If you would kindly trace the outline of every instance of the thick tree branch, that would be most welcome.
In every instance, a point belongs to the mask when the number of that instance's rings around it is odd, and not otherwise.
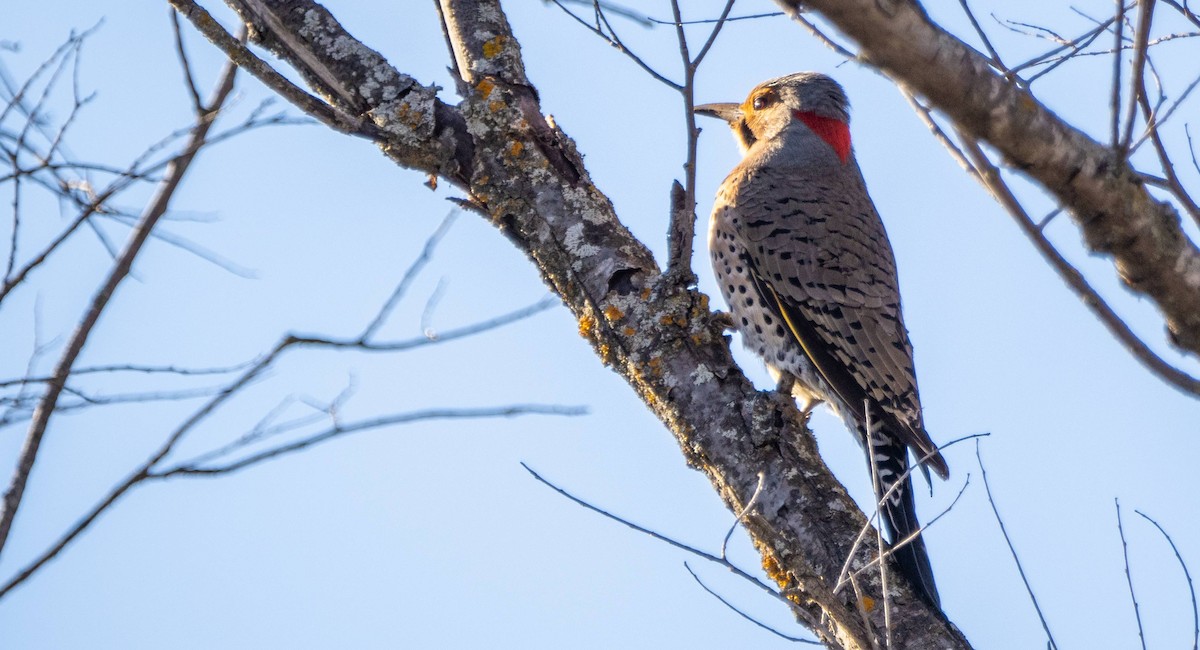
[[[1111,255],[1126,286],[1152,300],[1164,314],[1171,341],[1181,349],[1200,356],[1200,252],[1181,230],[1179,213],[1170,205],[1152,198],[1139,174],[1114,150],[1070,126],[1017,84],[992,68],[990,60],[932,22],[917,3],[894,0],[805,0],[804,7],[818,11],[860,46],[864,60],[900,82],[906,89],[921,95],[955,122],[956,127],[997,149],[1010,164],[1044,186],[1071,213],[1091,251]],[[799,8],[798,0],[776,0],[779,5],[794,11]]]
[[[742,512],[764,476],[758,500],[743,519],[772,577],[787,595],[798,617],[830,646],[865,649],[885,634],[882,609],[866,607],[850,590],[833,593],[838,572],[849,555],[854,570],[866,565],[879,553],[873,541],[853,550],[853,541],[866,519],[822,462],[792,400],[754,388],[735,365],[720,327],[712,324],[706,296],[664,279],[651,254],[618,220],[608,199],[592,184],[572,141],[542,113],[537,94],[525,75],[519,46],[497,1],[440,0],[440,8],[465,97],[458,107],[445,106],[427,87],[409,86],[399,101],[394,93],[358,93],[365,78],[408,79],[350,36],[320,6],[304,1],[226,0],[255,26],[255,39],[296,68],[330,103],[355,106],[385,131],[399,134],[383,148],[396,161],[427,173],[442,175],[467,188],[470,205],[483,213],[531,258],[546,282],[563,299],[603,362],[622,375],[676,436],[690,464],[704,472],[733,512]],[[894,628],[890,632],[899,647],[967,648],[966,640],[936,611],[931,609],[904,584],[893,584],[889,597]],[[878,571],[870,571],[858,580],[863,595],[882,603]],[[444,164],[450,151],[470,156],[453,168]]]

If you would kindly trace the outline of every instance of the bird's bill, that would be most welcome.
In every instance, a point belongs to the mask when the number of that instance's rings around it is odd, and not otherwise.
[[[719,118],[731,124],[743,118],[741,106],[735,103],[711,103],[697,106],[692,110],[697,114]]]

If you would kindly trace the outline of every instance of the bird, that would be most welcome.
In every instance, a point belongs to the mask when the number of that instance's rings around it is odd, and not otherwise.
[[[911,448],[928,481],[930,468],[944,479],[949,477],[948,466],[925,429],[914,367],[912,345],[903,320],[894,253],[854,155],[849,128],[849,104],[844,89],[829,76],[815,72],[799,72],[762,82],[742,102],[696,105],[695,113],[724,120],[730,127],[744,157],[719,188],[711,217],[709,250],[717,282],[745,346],[762,358],[774,378],[797,399],[805,416],[822,401],[840,417],[865,451],[884,525],[893,548],[907,540],[907,544],[892,551],[901,572],[923,599],[937,608],[941,605],[915,508],[908,453]]]

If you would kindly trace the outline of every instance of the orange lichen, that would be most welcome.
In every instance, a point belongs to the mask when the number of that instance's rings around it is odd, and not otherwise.
[[[762,566],[767,576],[778,584],[782,588],[787,589],[790,584],[789,576],[785,570],[779,564],[773,555],[768,554],[763,556],[762,562]]]
[[[498,55],[502,52],[505,40],[505,36],[500,34],[485,42],[482,46],[482,53],[485,58],[490,59]]]
[[[579,333],[585,338],[591,338],[595,330],[596,320],[590,316],[584,315],[579,320]]]

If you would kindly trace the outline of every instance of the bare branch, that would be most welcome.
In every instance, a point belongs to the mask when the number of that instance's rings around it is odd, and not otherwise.
[[[976,440],[976,454],[989,504],[1002,534],[1009,549],[1012,558],[1043,628],[1047,636],[1048,644],[1048,650],[1054,650],[1058,647],[1046,619],[1033,591],[1032,587],[1021,563],[1010,536],[999,512],[988,481],[986,468],[982,460],[981,450],[978,440]]]
[[[118,286],[129,273],[135,260],[160,217],[165,214],[172,198],[195,156],[204,146],[205,138],[213,123],[211,112],[223,104],[232,90],[237,68],[231,63],[224,69],[209,106],[211,110],[198,118],[183,154],[170,165],[164,181],[146,209],[143,218],[104,282],[95,295],[52,373],[53,380],[47,384],[46,391],[37,408],[18,459],[17,465],[0,507],[0,552],[4,548],[14,518],[22,500],[25,486],[37,456],[42,439],[75,361]]]
[[[1128,547],[1123,528],[1120,505],[1118,499],[1114,499],[1114,503],[1116,510],[1119,536],[1122,544],[1123,558],[1124,569],[1129,593],[1133,607],[1138,630],[1139,639],[1141,643],[1142,650],[1147,648],[1142,620],[1140,614],[1140,607],[1134,590],[1129,562]]]
[[[379,417],[348,424],[337,424],[319,433],[221,465],[196,465],[186,462],[161,471],[151,471],[146,478],[153,479],[166,479],[178,476],[201,477],[214,477],[239,471],[267,461],[291,454],[348,434],[400,424],[443,419],[465,419],[511,417],[530,414],[576,416],[586,414],[586,407],[569,406],[523,404],[496,408],[466,408],[434,409]]]
[[[404,273],[401,280],[393,292],[372,321],[368,324],[359,337],[360,341],[365,342],[372,338],[382,326],[400,299],[406,294],[409,287],[432,257],[437,246],[449,230],[458,214],[458,210],[451,210],[442,221],[435,231],[427,239],[421,252]]]
[[[683,562],[685,568],[701,588],[715,598],[732,611],[758,627],[767,631],[776,636],[788,641],[813,645],[821,645],[821,642],[788,635],[756,619],[735,606],[720,595],[703,582],[687,562]]]
[[[1003,180],[999,171],[970,137],[960,132],[959,137],[976,173],[977,178],[1014,219],[1042,256],[1106,327],[1113,336],[1145,367],[1167,383],[1194,397],[1200,397],[1200,379],[1195,378],[1169,364],[1146,345],[1091,286],[1079,271],[1068,262],[1047,239],[1039,226],[1032,220]]]
[[[1144,100],[1145,87],[1144,78],[1150,29],[1153,16],[1154,0],[1139,0],[1139,17],[1134,39],[1134,54],[1128,104],[1126,111],[1124,132],[1121,138],[1119,150],[1123,152],[1129,151],[1132,140],[1134,123],[1139,100]],[[1117,60],[1120,61],[1120,55],[1116,53]]]
[[[382,139],[382,134],[371,124],[353,116],[347,115],[296,86],[255,55],[238,39],[224,29],[208,12],[191,0],[170,0],[171,5],[186,18],[207,38],[227,55],[231,60],[306,113],[339,132],[375,139]]]
[[[1135,509],[1135,513],[1141,516],[1152,524],[1163,536],[1171,548],[1180,566],[1186,580],[1192,605],[1193,621],[1193,650],[1200,650],[1200,609],[1197,605],[1197,594],[1189,570],[1178,548],[1171,537],[1159,523],[1144,513]]]

